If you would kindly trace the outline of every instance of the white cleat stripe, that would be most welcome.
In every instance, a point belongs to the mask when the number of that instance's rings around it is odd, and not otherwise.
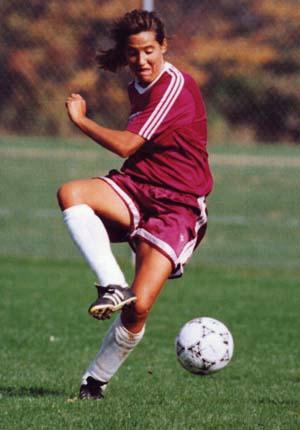
[[[118,290],[117,290],[112,294],[118,296],[120,300],[121,298],[121,301],[124,297],[122,292]]]

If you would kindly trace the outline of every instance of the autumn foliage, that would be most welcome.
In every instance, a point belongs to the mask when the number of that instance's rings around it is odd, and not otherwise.
[[[212,129],[220,123],[233,133],[245,131],[255,140],[272,142],[281,141],[300,142],[300,44],[300,10],[298,0],[256,0],[174,1],[155,1],[156,8],[166,23],[169,36],[169,61],[191,73],[202,88],[208,107]],[[90,110],[89,114],[108,126],[123,127],[128,111],[126,87],[129,76],[126,71],[116,75],[98,70],[94,60],[98,47],[109,47],[108,32],[110,22],[127,11],[141,6],[141,1],[61,0],[2,0],[0,6],[0,112],[1,128],[3,132],[34,134],[67,135],[73,130],[66,117],[64,106],[65,99],[70,92],[80,92],[87,98]]]

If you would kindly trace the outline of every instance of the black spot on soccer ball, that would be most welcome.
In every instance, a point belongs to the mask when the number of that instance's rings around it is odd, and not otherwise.
[[[178,356],[180,356],[185,349],[180,343],[181,342],[177,341],[176,346],[176,351]]]

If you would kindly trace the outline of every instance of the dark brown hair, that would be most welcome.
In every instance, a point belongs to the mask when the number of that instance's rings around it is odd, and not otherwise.
[[[97,53],[96,59],[100,68],[114,72],[115,72],[120,68],[127,65],[126,54],[126,48],[129,35],[137,34],[144,31],[152,31],[155,33],[156,41],[162,45],[166,36],[164,25],[162,21],[155,12],[151,12],[143,10],[135,10],[125,14],[125,15],[114,23],[109,34],[115,43],[113,48],[106,50],[102,50]]]

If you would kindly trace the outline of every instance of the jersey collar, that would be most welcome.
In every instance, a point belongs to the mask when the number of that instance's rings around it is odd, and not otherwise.
[[[162,69],[160,73],[148,86],[144,87],[141,86],[135,78],[134,82],[134,86],[136,90],[139,94],[142,94],[149,90],[160,78],[166,70],[168,70],[171,66],[171,64],[167,62],[165,62]]]

